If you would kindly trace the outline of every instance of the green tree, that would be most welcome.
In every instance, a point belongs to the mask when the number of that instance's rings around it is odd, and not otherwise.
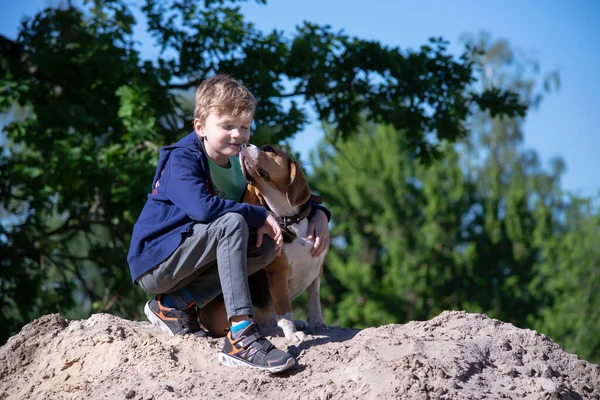
[[[571,197],[565,210],[558,216],[560,222],[553,235],[545,238],[540,262],[536,267],[536,275],[531,284],[532,292],[544,300],[536,316],[530,320],[533,327],[561,344],[567,351],[575,353],[581,357],[596,363],[600,362],[600,215],[589,199]]]
[[[333,243],[327,261],[323,294],[327,319],[346,326],[365,326],[426,318],[443,310],[461,307],[460,290],[464,291],[459,262],[463,264],[461,255],[466,239],[461,238],[461,217],[469,212],[469,185],[464,180],[458,161],[458,153],[450,146],[444,150],[444,157],[429,165],[417,162],[402,133],[391,127],[366,124],[358,135],[337,145],[334,151],[327,145],[321,146],[315,165],[311,184],[322,194],[334,216],[332,233]]]
[[[523,115],[526,109],[513,93],[491,88],[481,93],[466,90],[475,80],[468,47],[459,59],[448,54],[443,39],[434,39],[417,51],[403,51],[334,31],[331,27],[305,23],[290,37],[278,32],[263,33],[243,18],[236,1],[147,0],[142,9],[148,21],[148,30],[162,52],[155,60],[141,60],[131,34],[136,21],[124,0],[85,1],[83,7],[49,8],[22,22],[16,41],[0,36],[0,112],[5,113],[16,107],[23,109],[25,118],[13,118],[3,129],[5,147],[0,156],[0,208],[5,216],[0,233],[0,320],[2,341],[17,331],[22,324],[42,314],[59,311],[72,319],[96,311],[109,311],[135,319],[144,294],[132,288],[125,260],[131,229],[148,192],[159,146],[173,141],[191,130],[190,92],[204,78],[217,72],[227,72],[244,81],[260,99],[254,142],[277,142],[293,136],[307,122],[310,108],[334,128],[336,138],[352,137],[362,117],[404,129],[409,150],[424,159],[436,153],[435,141],[422,132],[437,132],[440,137],[452,141],[467,134],[463,124],[476,106],[498,114]]]
[[[599,268],[600,216],[588,200],[565,194],[560,188],[560,179],[565,167],[560,159],[552,160],[550,171],[543,169],[536,152],[522,148],[522,118],[495,117],[485,112],[474,112],[468,122],[471,132],[468,138],[444,148],[443,157],[428,165],[421,163],[409,149],[402,134],[390,126],[363,124],[359,134],[343,142],[331,144],[327,137],[313,158],[314,170],[311,182],[326,199],[334,217],[332,235],[333,243],[325,270],[324,298],[329,322],[335,321],[347,326],[361,326],[430,318],[445,309],[464,309],[489,315],[520,326],[536,328],[557,340],[569,350],[593,361],[600,357],[598,313],[600,309],[600,272]],[[484,50],[478,61],[482,74],[479,83],[517,92],[524,103],[537,107],[544,92],[558,86],[558,77],[554,72],[539,80],[539,66],[514,50],[504,41],[492,41],[486,34],[471,42]]]
[[[468,121],[470,136],[456,143],[440,144],[443,156],[429,164],[422,163],[409,148],[404,133],[391,126],[363,123],[358,134],[341,142],[332,142],[329,134],[313,156],[314,173],[310,183],[322,194],[333,214],[332,245],[325,270],[324,298],[327,321],[348,326],[363,326],[430,318],[445,309],[465,309],[472,312],[484,312],[493,317],[545,333],[573,352],[592,361],[600,360],[600,258],[600,215],[591,200],[567,194],[561,189],[560,178],[566,168],[560,159],[552,159],[550,171],[544,169],[535,151],[523,149],[522,118],[498,117],[476,110]],[[485,34],[469,40],[483,50],[478,63],[482,75],[478,81],[481,86],[494,86],[519,93],[523,102],[538,107],[544,92],[556,88],[559,81],[555,72],[539,79],[539,65],[513,50],[506,41],[493,41]]]
[[[471,270],[467,280],[473,287],[466,295],[463,307],[486,312],[491,316],[525,327],[528,316],[536,312],[539,300],[530,293],[529,284],[533,278],[545,238],[551,235],[556,223],[556,214],[560,212],[563,205],[561,198],[560,178],[564,170],[563,162],[559,159],[554,160],[552,171],[548,172],[543,169],[535,151],[523,149],[523,118],[494,117],[486,112],[475,112],[470,122],[471,134],[459,148],[465,172],[473,186],[473,190],[468,229]],[[559,84],[558,73],[552,73],[540,78],[540,68],[536,61],[514,49],[504,40],[492,41],[487,33],[465,39],[472,45],[482,50],[482,57],[477,61],[481,75],[478,83],[481,89],[491,86],[513,90],[521,95],[521,100],[533,108],[539,106],[543,93],[554,90]]]
[[[465,309],[480,312],[523,326],[529,314],[536,312],[537,301],[528,291],[543,240],[533,240],[549,236],[554,223],[552,216],[559,191],[560,163],[551,175],[542,170],[535,153],[521,150],[522,136],[520,119],[493,116],[489,113],[476,111],[468,120],[471,136],[455,145],[447,142],[443,158],[424,166],[409,148],[403,131],[398,132],[392,127],[364,125],[360,134],[341,143],[323,144],[316,158],[314,184],[328,201],[334,215],[344,216],[334,220],[333,234],[337,242],[329,257],[327,279],[332,317],[344,324],[363,326],[387,322],[429,318],[444,309]],[[484,87],[499,87],[516,91],[527,104],[536,105],[540,98],[536,85],[536,68],[521,58],[503,41],[491,42],[485,34],[475,43],[483,51],[477,62],[482,75],[478,83]],[[547,218],[550,212],[550,224],[540,225],[537,220]],[[557,80],[552,73],[545,81]]]

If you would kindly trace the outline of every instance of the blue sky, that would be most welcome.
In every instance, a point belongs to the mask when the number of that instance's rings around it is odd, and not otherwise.
[[[495,38],[505,38],[514,46],[534,55],[540,62],[543,71],[558,69],[562,78],[560,92],[546,97],[539,110],[529,112],[525,127],[525,147],[536,149],[546,166],[553,156],[561,156],[568,167],[563,179],[563,188],[589,197],[598,194],[600,187],[600,158],[595,154],[600,147],[600,134],[596,120],[600,110],[600,0],[528,0],[524,1],[512,0],[434,0],[421,1],[363,0],[270,0],[266,6],[256,4],[251,1],[241,7],[248,20],[254,22],[259,29],[269,31],[275,28],[292,33],[296,25],[306,20],[318,24],[329,24],[336,30],[342,29],[349,35],[380,41],[384,44],[416,49],[431,36],[441,36],[451,42],[450,50],[457,54],[462,50],[458,40],[463,33],[476,33],[485,29]],[[0,34],[15,38],[19,22],[24,15],[32,15],[46,4],[56,4],[56,1],[36,0],[17,2],[10,0],[0,0]],[[301,152],[303,159],[321,136],[317,123],[296,136],[294,147]],[[148,57],[155,53],[145,34],[138,37],[143,42],[142,53]]]

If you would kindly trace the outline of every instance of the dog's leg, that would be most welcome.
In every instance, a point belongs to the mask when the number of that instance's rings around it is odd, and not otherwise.
[[[262,333],[267,336],[275,336],[280,335],[280,330],[276,323],[275,312],[272,303],[269,303],[269,305],[265,307],[260,307],[254,304],[254,321],[258,324],[260,328]]]
[[[294,325],[296,329],[300,331],[308,328],[308,324],[306,321],[300,320],[294,320]]]
[[[322,314],[320,298],[320,278],[318,275],[314,280],[309,286],[307,290],[308,292],[308,331],[311,333],[328,329],[323,319]]]
[[[227,319],[227,313],[222,295],[219,296],[206,305],[206,306],[199,310],[199,319],[202,325],[212,336],[221,337],[226,335],[230,325],[229,321]]]
[[[286,340],[298,342],[303,340],[307,337],[304,332],[296,330],[293,319],[291,301],[288,294],[288,277],[289,273],[287,260],[279,260],[279,256],[274,262],[265,268],[269,284],[269,292],[270,292],[277,319],[277,324],[283,331]]]

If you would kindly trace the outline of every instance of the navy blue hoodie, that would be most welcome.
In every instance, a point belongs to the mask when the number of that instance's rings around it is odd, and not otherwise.
[[[181,243],[183,233],[189,230],[195,222],[209,223],[229,212],[234,212],[243,216],[250,228],[262,227],[266,219],[266,211],[264,207],[219,198],[215,196],[210,176],[208,161],[200,141],[194,131],[175,144],[161,148],[159,160],[153,182],[152,191],[133,229],[130,247],[127,259],[133,282],[141,275],[164,261]],[[314,205],[326,213],[329,220],[330,214],[325,208]]]

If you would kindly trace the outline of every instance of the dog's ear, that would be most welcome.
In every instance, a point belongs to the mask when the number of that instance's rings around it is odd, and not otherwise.
[[[290,180],[286,194],[288,201],[293,207],[301,205],[307,202],[311,198],[311,193],[304,174],[300,165],[297,161],[291,160],[289,165],[290,175]]]
[[[248,184],[244,197],[243,202],[248,204],[266,206],[266,202],[265,202],[264,198],[257,187],[251,184]]]

